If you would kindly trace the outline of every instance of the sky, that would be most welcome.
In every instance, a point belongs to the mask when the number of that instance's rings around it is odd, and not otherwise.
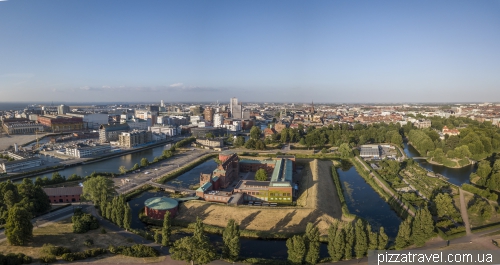
[[[423,102],[500,102],[500,0],[468,1],[435,0],[379,1],[310,1],[278,0],[227,1],[109,0],[2,0],[0,4],[0,102],[24,101],[113,102],[176,102],[181,101],[226,102],[233,96],[244,102],[311,102],[346,103],[353,102],[376,103]]]

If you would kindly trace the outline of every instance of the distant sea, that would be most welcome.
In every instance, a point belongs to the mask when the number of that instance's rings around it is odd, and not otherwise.
[[[96,102],[92,103],[86,102],[0,102],[0,111],[4,111],[13,110],[11,111],[22,110],[28,108],[28,106],[32,106],[33,105],[37,107],[41,105],[44,106],[52,106],[50,105],[57,106],[63,104],[71,106],[80,106],[101,105],[122,104],[131,104],[129,103],[105,102]]]

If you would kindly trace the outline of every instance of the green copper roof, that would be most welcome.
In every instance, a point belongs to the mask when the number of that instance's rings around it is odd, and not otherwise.
[[[178,202],[176,200],[166,197],[155,197],[149,199],[145,201],[145,206],[151,209],[160,210],[167,210],[172,209],[178,206]]]

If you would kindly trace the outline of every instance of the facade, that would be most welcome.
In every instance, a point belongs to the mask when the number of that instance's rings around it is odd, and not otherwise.
[[[251,202],[262,202],[280,204],[291,204],[296,191],[292,186],[293,174],[295,166],[295,157],[291,156],[287,156],[264,160],[240,160],[235,152],[225,151],[219,154],[219,159],[222,163],[211,174],[200,174],[200,188],[196,190],[196,195],[207,201],[237,204],[244,201]],[[255,172],[261,168],[265,169],[270,177],[268,181],[239,180],[239,172]],[[234,188],[229,185],[238,181]]]
[[[0,164],[0,166],[3,170],[3,171],[8,173],[18,171],[25,170],[30,168],[37,167],[42,165],[42,160],[39,158],[27,158],[29,159],[24,159],[11,161],[7,161]]]
[[[242,108],[241,103],[238,103],[238,99],[233,97],[233,98],[230,99],[230,107],[231,117],[235,119],[242,119]]]
[[[149,128],[150,131],[154,133],[160,133],[164,134],[168,136],[175,136],[179,134],[180,134],[180,130],[178,127],[170,126],[153,126]]]
[[[212,122],[213,120],[214,113],[214,109],[210,107],[208,107],[204,110],[203,115],[204,113],[204,119],[207,121]]]
[[[442,132],[445,136],[447,134],[451,136],[456,136],[460,134],[460,131],[456,129],[450,129],[446,126],[444,126],[442,130]]]
[[[33,133],[38,132],[42,132],[44,131],[44,127],[43,125],[32,122],[4,122],[3,124],[3,128],[6,133],[10,135],[19,134]]]
[[[104,124],[108,124],[109,116],[108,114],[94,113],[96,114],[88,114],[70,113],[65,114],[68,116],[79,117],[83,119],[83,125],[84,129],[96,130],[99,129],[100,125]]]
[[[59,203],[80,202],[81,200],[81,196],[83,192],[83,187],[61,187],[57,188],[43,188],[44,192],[46,193],[49,198],[50,203]]]
[[[427,128],[431,127],[431,121],[429,120],[418,120],[414,122],[414,124],[416,127],[421,129],[422,128]]]
[[[133,147],[151,142],[152,142],[152,132],[150,131],[141,131],[133,130],[135,131],[127,132],[122,132],[119,136],[119,144],[120,146],[129,147]]]
[[[77,146],[71,147],[67,147],[65,151],[66,155],[75,157],[79,158],[88,157],[101,154],[107,153],[111,151],[111,146],[109,145],[99,145],[95,146],[85,146],[81,147]]]
[[[212,133],[215,137],[220,137],[225,135],[226,133],[226,129],[222,128],[207,127],[204,127],[200,128],[191,128],[191,132],[193,136],[197,138],[200,137],[205,138],[208,133]]]
[[[221,148],[224,146],[223,141],[223,139],[217,139],[201,138],[197,138],[196,141],[196,143],[205,147],[214,148]]]
[[[113,141],[117,141],[121,132],[126,132],[130,130],[130,128],[128,124],[104,124],[99,127],[99,139],[101,143]]]
[[[83,119],[79,117],[64,116],[58,115],[60,116],[47,115],[43,116],[39,116],[37,120],[38,122],[53,132],[59,132],[72,131],[83,130]]]
[[[167,197],[154,197],[149,199],[144,202],[145,206],[145,215],[153,219],[163,220],[165,215],[166,211],[170,212],[172,217],[176,216],[178,209],[178,201]]]
[[[70,107],[66,105],[62,104],[64,105],[61,105],[57,107],[57,111],[58,115],[64,115],[69,112],[70,112]]]
[[[216,113],[215,115],[214,113],[213,120],[213,126],[216,127],[221,127],[224,123],[224,116],[218,113]]]

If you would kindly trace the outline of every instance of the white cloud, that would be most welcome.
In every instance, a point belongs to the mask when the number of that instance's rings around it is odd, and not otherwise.
[[[175,88],[179,87],[183,87],[183,83],[173,83],[175,84],[171,84],[169,87]]]

